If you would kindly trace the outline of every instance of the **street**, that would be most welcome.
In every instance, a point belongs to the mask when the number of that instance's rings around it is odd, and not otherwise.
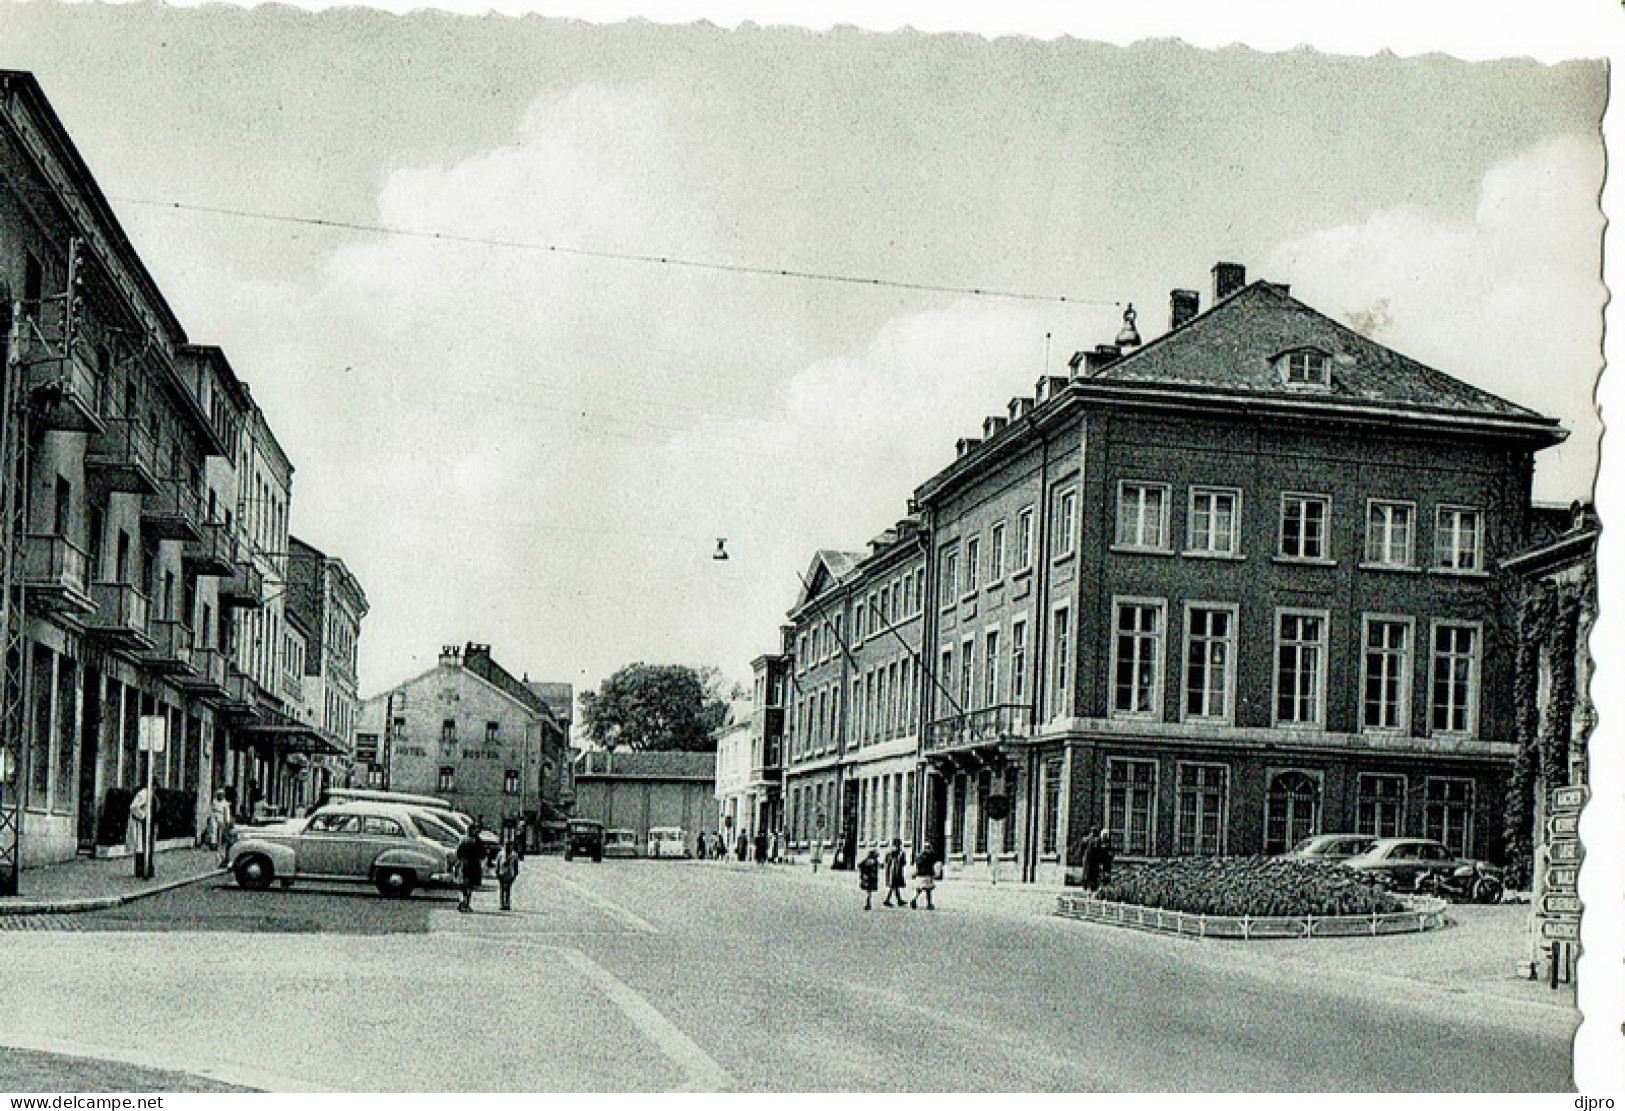
[[[521,877],[512,914],[497,912],[495,889],[480,891],[475,915],[460,915],[445,892],[391,902],[362,887],[241,892],[222,877],[108,911],[12,923],[7,978],[17,1002],[0,1015],[0,1044],[36,1055],[0,1057],[0,1088],[87,1089],[98,1081],[66,1064],[53,1085],[50,1053],[187,1075],[197,1084],[280,1090],[854,1090],[1568,1090],[1573,1011],[1350,974],[1271,956],[1269,942],[1245,948],[1133,933],[1029,913],[1034,900],[1004,902],[946,884],[936,912],[862,908],[852,877],[713,864],[532,858]]]

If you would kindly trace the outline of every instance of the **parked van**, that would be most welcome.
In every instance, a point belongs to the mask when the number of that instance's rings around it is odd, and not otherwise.
[[[682,829],[675,827],[656,827],[649,830],[647,842],[647,857],[652,858],[688,858],[690,854],[687,837]]]

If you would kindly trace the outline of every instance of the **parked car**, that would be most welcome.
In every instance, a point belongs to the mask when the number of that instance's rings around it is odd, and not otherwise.
[[[1369,835],[1335,833],[1316,835],[1303,840],[1282,856],[1286,858],[1328,861],[1343,861],[1366,852],[1372,847],[1375,838]]]
[[[604,856],[621,857],[636,858],[640,855],[640,839],[635,830],[618,828],[606,830],[604,837]]]
[[[455,869],[455,851],[429,833],[412,809],[373,802],[349,802],[330,805],[305,818],[239,831],[230,844],[227,863],[240,887],[262,890],[275,881],[287,889],[297,880],[371,882],[385,896],[404,897],[420,886],[452,883]]]
[[[1420,838],[1382,838],[1376,840],[1368,851],[1343,861],[1344,866],[1381,877],[1393,889],[1404,891],[1436,890],[1443,894],[1460,894],[1475,901],[1498,902],[1505,887],[1498,869],[1484,862],[1458,857],[1440,841]]]
[[[675,827],[656,827],[649,830],[647,844],[647,857],[652,858],[688,858],[691,854],[688,839],[682,829]]]
[[[602,862],[605,845],[605,835],[603,823],[587,819],[572,819],[569,823],[568,837],[565,846],[564,857],[567,862],[578,856],[586,856],[594,862]]]

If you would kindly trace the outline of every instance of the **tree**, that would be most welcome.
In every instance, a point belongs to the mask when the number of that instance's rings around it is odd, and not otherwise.
[[[589,738],[606,749],[713,751],[716,743],[713,734],[727,720],[728,708],[720,672],[714,668],[697,669],[682,665],[650,665],[639,662],[624,666],[603,682],[598,691],[583,693],[580,713]]]

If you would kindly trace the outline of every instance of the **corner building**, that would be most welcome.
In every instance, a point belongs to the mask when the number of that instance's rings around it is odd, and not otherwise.
[[[1006,861],[1001,877],[1060,883],[1073,846],[1093,828],[1108,827],[1120,857],[1277,853],[1316,831],[1436,836],[1464,855],[1500,856],[1499,804],[1517,747],[1513,701],[1516,618],[1511,580],[1500,562],[1528,544],[1533,454],[1567,435],[1556,423],[1382,347],[1292,298],[1286,286],[1246,281],[1241,266],[1218,265],[1213,307],[1198,314],[1196,293],[1175,291],[1169,332],[1142,346],[1130,311],[1118,342],[1074,357],[1071,376],[1040,378],[1032,398],[1017,398],[915,495],[928,555],[925,641],[935,676],[924,688],[921,835],[946,848],[950,871],[975,872]],[[1009,818],[994,819],[993,796],[1011,799]]]

